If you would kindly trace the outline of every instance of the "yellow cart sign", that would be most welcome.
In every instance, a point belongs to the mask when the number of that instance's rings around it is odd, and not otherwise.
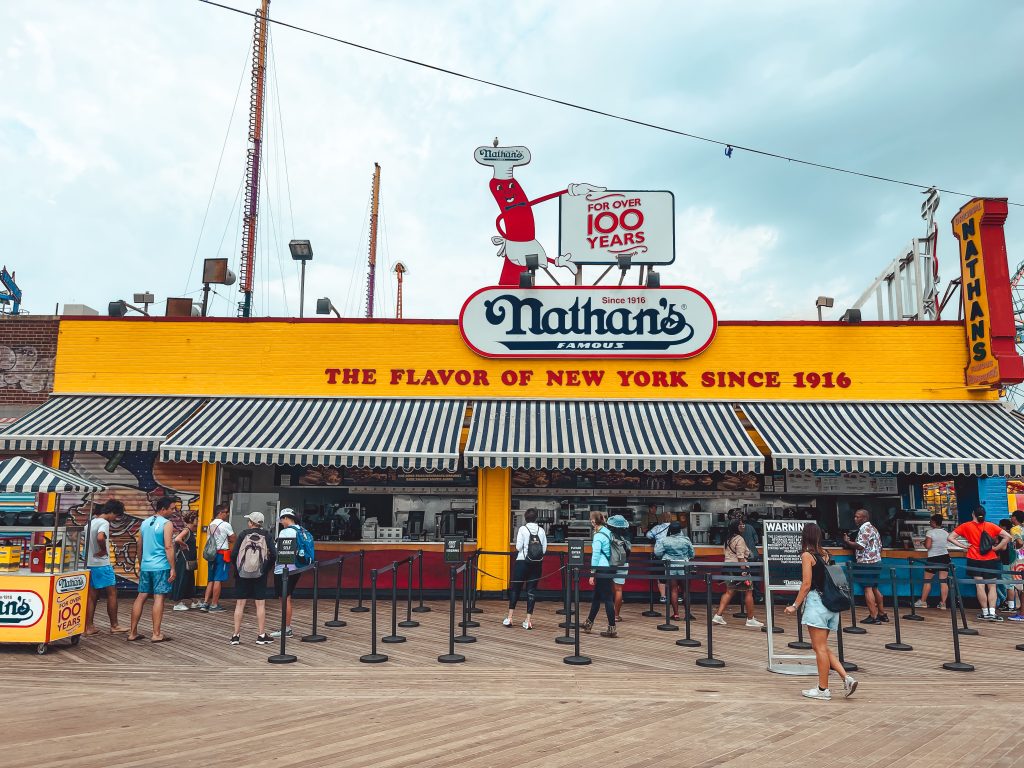
[[[89,574],[83,571],[62,574],[0,575],[0,643],[46,643],[83,634]]]

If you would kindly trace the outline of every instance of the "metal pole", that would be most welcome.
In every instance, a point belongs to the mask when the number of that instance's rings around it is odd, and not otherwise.
[[[955,589],[955,596],[956,594],[955,604],[961,619],[962,626],[958,631],[959,634],[964,635],[974,636],[979,634],[978,630],[973,629],[968,627],[963,599],[959,583],[957,583]],[[956,576],[954,566],[953,574],[955,581]]]
[[[851,634],[866,634],[867,631],[861,627],[858,627],[856,618],[855,605],[855,574],[852,564],[847,563],[846,568],[848,576],[848,581],[850,585],[851,599],[850,613],[851,617],[851,626],[841,628],[841,631]]]
[[[470,599],[469,614],[483,613],[484,610],[476,606],[478,589],[479,557],[479,553],[474,553],[472,571],[473,571],[470,589]],[[472,627],[479,626],[479,623],[474,622],[468,626]]]
[[[306,259],[302,259],[301,262],[300,291],[300,304],[299,308],[300,312],[300,318],[304,318],[304,289],[305,283]]]
[[[841,664],[845,670],[850,672],[857,671],[859,668],[857,664],[844,658],[844,654],[843,631],[839,630],[836,633],[838,656]]]
[[[696,665],[709,668],[720,668],[725,666],[725,662],[713,657],[712,618],[713,607],[712,600],[712,582],[710,573],[705,573],[706,602],[707,647],[707,656],[696,659]]]
[[[797,609],[797,629],[798,637],[796,641],[790,642],[787,644],[789,648],[800,650],[806,650],[812,648],[811,644],[804,641],[802,626],[802,606]],[[766,588],[766,595],[768,591]]]
[[[691,622],[693,618],[690,608],[690,580],[693,574],[690,571],[690,567],[688,564],[684,569],[684,578],[685,608],[686,612],[685,617],[685,637],[676,641],[677,645],[685,647],[698,647],[702,644],[691,637]]]
[[[775,622],[774,611],[774,600],[771,593],[771,590],[766,588],[765,591],[765,602],[766,612],[770,612],[771,616],[771,625],[773,634],[779,634],[784,633],[784,629]],[[761,627],[761,631],[767,633],[768,629],[767,623],[765,626]]]
[[[574,623],[574,654],[563,658],[564,663],[575,666],[589,665],[592,661],[589,657],[581,655],[580,648],[580,624],[578,620],[580,607],[580,573],[579,566],[572,566],[571,580],[573,584],[575,613],[577,619]]]
[[[334,616],[333,620],[325,621],[325,626],[332,628],[344,627],[348,624],[339,618],[341,595],[341,588],[343,568],[346,556],[342,555],[338,560],[336,567],[335,599]]]
[[[959,639],[959,636],[962,632],[957,625],[955,605],[950,609],[954,654],[954,661],[945,663],[941,666],[950,671],[958,671],[967,672],[974,671],[974,666],[968,663],[962,662]],[[955,566],[950,562],[948,579],[950,583],[950,589],[953,590],[953,599],[959,601],[959,587],[956,580]]]
[[[268,657],[268,662],[272,664],[280,664],[293,663],[297,661],[297,657],[286,652],[287,622],[288,570],[286,566],[282,573],[281,612],[281,619],[280,650],[279,654]]]
[[[327,637],[318,633],[318,610],[319,580],[319,565],[315,560],[313,563],[314,583],[314,587],[312,613],[312,630],[311,634],[301,637],[301,642],[317,643],[326,641]]]
[[[567,558],[560,552],[560,562],[563,563],[563,587],[563,609],[559,612],[565,615],[565,620],[557,625],[564,628],[564,634],[555,638],[556,644],[573,644],[574,640],[570,633],[570,629],[574,626],[578,625],[579,619],[578,611],[574,616],[571,601],[570,586],[571,578],[568,574],[568,567],[564,565]]]
[[[370,610],[363,605],[364,585],[364,572],[365,550],[359,550],[359,567],[358,590],[358,598],[357,605],[351,608],[350,612],[360,613]]]
[[[910,614],[903,616],[904,620],[919,621],[923,621],[926,619],[916,613],[916,597],[917,593],[915,588],[914,577],[914,573],[915,569],[912,562],[908,561],[909,577],[908,575],[909,585],[911,610]]]
[[[463,571],[462,606],[462,621],[459,623],[462,628],[462,634],[453,641],[459,643],[471,643],[476,642],[477,638],[468,634],[466,629],[469,625],[469,579],[471,571],[470,566],[470,561],[467,560],[465,569]]]
[[[563,607],[556,610],[555,613],[559,615],[568,615],[570,608],[568,594],[569,594],[566,573],[566,557],[565,553],[558,552],[559,564],[559,572],[563,594],[566,596],[563,603]]]
[[[412,595],[413,563],[414,557],[409,558],[407,574],[407,584],[406,615],[406,619],[398,624],[399,627],[410,628],[421,626],[419,622],[412,619]]]
[[[678,631],[679,627],[671,622],[671,611],[676,610],[676,604],[671,593],[671,584],[672,580],[669,576],[670,567],[665,562],[665,583],[666,595],[664,623],[657,625],[657,629],[661,631]]]
[[[455,604],[456,576],[457,566],[450,566],[450,573],[449,598],[449,645],[447,654],[438,655],[438,661],[441,663],[460,663],[465,661],[465,655],[455,653]]]
[[[423,567],[423,550],[417,551],[418,565],[418,606],[412,609],[414,613],[423,613],[430,612],[431,608],[424,605],[424,590]]]
[[[909,651],[913,650],[912,646],[902,642],[901,633],[900,616],[898,608],[896,572],[894,568],[890,568],[890,579],[893,598],[895,637],[895,642],[885,644],[885,649],[900,651]]]
[[[371,653],[361,656],[359,660],[364,663],[380,663],[388,661],[388,655],[377,653],[377,570],[375,569],[370,571],[371,587]]]
[[[391,635],[381,638],[381,642],[391,644],[402,643],[406,641],[405,637],[397,634],[397,591],[398,569],[396,564],[392,564],[391,573],[392,577],[391,600]]]
[[[653,578],[649,583],[649,605],[648,610],[642,612],[641,616],[651,618],[660,616],[659,612],[654,610],[654,596],[656,592],[656,586],[655,581]],[[656,561],[652,550],[651,559],[652,566]],[[657,569],[652,567],[652,571],[656,572]]]

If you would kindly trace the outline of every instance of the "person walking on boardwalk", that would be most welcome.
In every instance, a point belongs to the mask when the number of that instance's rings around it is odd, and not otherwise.
[[[240,642],[240,630],[247,600],[252,599],[255,605],[257,624],[256,644],[267,644],[274,641],[265,631],[266,619],[265,595],[266,591],[266,578],[276,559],[276,549],[274,541],[270,534],[264,527],[265,517],[261,512],[254,511],[244,517],[248,522],[248,529],[238,536],[231,557],[231,562],[235,568],[237,597],[234,614],[234,631],[229,643],[237,646]]]
[[[225,610],[219,603],[223,585],[230,577],[230,562],[231,550],[235,542],[235,533],[229,521],[230,509],[229,504],[223,503],[216,506],[214,510],[214,518],[207,527],[207,536],[213,538],[216,551],[215,559],[208,561],[208,581],[203,601],[198,610],[204,612],[221,612]]]
[[[547,550],[547,539],[543,528],[536,522],[538,515],[537,510],[531,508],[524,513],[524,524],[518,529],[515,544],[517,555],[513,564],[512,579],[510,584],[508,616],[501,623],[507,627],[513,626],[513,615],[519,599],[525,588],[527,603],[526,617],[522,624],[523,629],[532,630],[532,618],[536,601],[536,588],[542,573],[543,559]]]
[[[713,618],[713,623],[725,626],[726,622],[722,615],[737,591],[743,592],[747,617],[745,625],[751,628],[760,628],[764,624],[754,618],[754,602],[751,582],[747,576],[737,568],[731,572],[735,577],[725,582],[726,590],[721,599],[717,612]],[[749,561],[750,553],[743,535],[743,529],[745,524],[742,520],[736,519],[729,524],[724,546],[724,559],[726,563],[745,563]]]
[[[949,541],[955,545],[967,549],[967,572],[970,577],[976,580],[1000,579],[1002,568],[999,552],[1010,544],[1010,534],[991,522],[986,522],[986,509],[978,505],[972,512],[973,521],[961,524],[950,534]],[[977,597],[981,610],[978,619],[996,622],[1000,622],[1004,619],[996,614],[997,594],[995,583],[985,584],[979,582],[976,586]]]
[[[916,608],[927,608],[933,575],[937,575],[940,583],[940,601],[937,607],[941,610],[945,610],[948,596],[948,586],[947,581],[948,567],[951,562],[948,547],[948,532],[942,525],[943,519],[941,515],[931,515],[930,522],[931,527],[925,537],[924,544],[927,550],[926,565],[924,572],[924,582],[920,599],[915,604]]]
[[[593,589],[590,609],[588,617],[582,626],[583,632],[590,634],[594,621],[603,604],[608,621],[608,629],[600,633],[603,637],[614,638],[618,636],[615,620],[613,580],[616,570],[611,564],[612,534],[606,527],[606,518],[603,512],[593,511],[590,518],[594,534],[592,541],[591,576],[588,582]]]
[[[818,672],[818,687],[802,691],[802,695],[810,699],[830,700],[829,678],[831,669],[837,672],[843,682],[844,693],[847,698],[854,693],[859,683],[846,672],[837,656],[828,646],[829,632],[839,631],[839,614],[826,608],[821,598],[826,576],[826,566],[831,563],[830,556],[822,545],[822,535],[819,526],[809,522],[803,529],[801,544],[801,561],[802,573],[800,589],[792,605],[786,607],[785,613],[793,615],[802,607],[802,624],[806,626],[815,655]]]
[[[104,595],[111,634],[117,634],[127,632],[118,622],[118,605],[115,573],[110,558],[111,548],[110,523],[126,512],[123,503],[114,498],[95,508],[87,531],[88,553],[87,565],[90,576],[84,635],[93,635],[99,633],[94,624],[96,608],[100,592]]]
[[[852,540],[845,533],[843,539],[847,547],[855,550],[855,559],[858,566],[873,566],[857,576],[862,585],[869,616],[862,620],[861,624],[875,624],[888,622],[889,618],[884,611],[884,602],[878,585],[881,569],[881,537],[876,527],[872,525],[869,512],[865,509],[857,509],[854,514],[854,521],[858,528],[856,540]]]
[[[623,516],[617,514],[610,517],[607,521],[606,527],[612,535],[612,541],[626,550],[627,557],[631,550],[630,525]],[[623,601],[624,584],[628,575],[628,563],[617,568],[613,581],[613,600],[615,615],[617,623],[621,621],[621,609]]]
[[[140,554],[140,566],[138,594],[132,608],[129,632],[127,636],[127,641],[136,641],[141,639],[138,628],[145,605],[151,594],[153,597],[151,642],[156,643],[170,640],[161,631],[165,597],[170,592],[176,576],[172,539],[173,527],[168,518],[180,509],[180,500],[173,496],[163,496],[155,504],[155,514],[145,520],[140,527],[138,542]]]
[[[686,576],[685,571],[686,564],[695,557],[693,545],[683,531],[681,523],[674,521],[669,525],[666,535],[656,541],[654,551],[655,557],[663,561],[667,580],[670,585],[670,598],[673,609],[673,619],[678,620],[678,598],[683,580]],[[683,609],[689,611],[688,605]]]

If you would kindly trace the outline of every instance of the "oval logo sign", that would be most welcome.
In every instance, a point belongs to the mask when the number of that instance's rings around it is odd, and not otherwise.
[[[71,592],[77,592],[83,590],[86,585],[86,577],[83,575],[77,575],[73,576],[65,576],[57,579],[55,587],[55,591],[59,594]]]
[[[44,605],[41,596],[31,591],[9,590],[0,590],[0,628],[26,628],[34,625],[42,618]]]
[[[711,303],[700,291],[684,286],[654,288],[618,286],[554,286],[528,289],[512,287],[489,287],[476,292],[464,303],[459,320],[461,333],[467,345],[482,356],[494,358],[686,358],[698,355],[712,342],[717,330],[717,315]]]

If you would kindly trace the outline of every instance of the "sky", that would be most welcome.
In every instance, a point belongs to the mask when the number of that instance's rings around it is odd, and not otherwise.
[[[817,295],[835,296],[835,320],[923,227],[919,190],[816,169],[721,147],[522,96],[279,27],[272,27],[254,315],[298,316],[298,272],[288,253],[288,239],[309,239],[315,252],[307,274],[306,315],[326,296],[348,317],[364,314],[369,201],[374,162],[383,168],[376,316],[394,316],[394,262],[406,264],[404,317],[454,318],[469,293],[497,281],[501,264],[491,243],[496,207],[487,187],[490,170],[473,162],[473,150],[492,141],[530,147],[533,161],[515,175],[532,198],[582,182],[618,189],[664,189],[675,194],[676,262],[662,270],[662,284],[689,284],[709,295],[723,320],[813,319]],[[430,64],[631,118],[830,165],[1024,203],[1022,158],[1024,6],[1003,1],[965,6],[952,3],[783,1],[779,2],[349,2],[345,0],[272,0],[270,17]],[[193,0],[119,2],[7,1],[0,10],[0,241],[33,315],[81,302],[105,313],[108,302],[151,290],[161,315],[166,297],[199,297],[202,259],[227,256],[236,272],[241,243],[239,197],[245,167],[252,19]],[[940,272],[943,284],[959,273],[950,220],[967,198],[943,193],[938,215]],[[1024,208],[1011,206],[1006,232],[1011,273],[1024,258]],[[558,251],[558,207],[551,201],[537,207],[538,238],[551,255]],[[217,287],[210,314],[234,317],[240,297],[236,287]],[[257,0],[225,2],[252,12]]]

